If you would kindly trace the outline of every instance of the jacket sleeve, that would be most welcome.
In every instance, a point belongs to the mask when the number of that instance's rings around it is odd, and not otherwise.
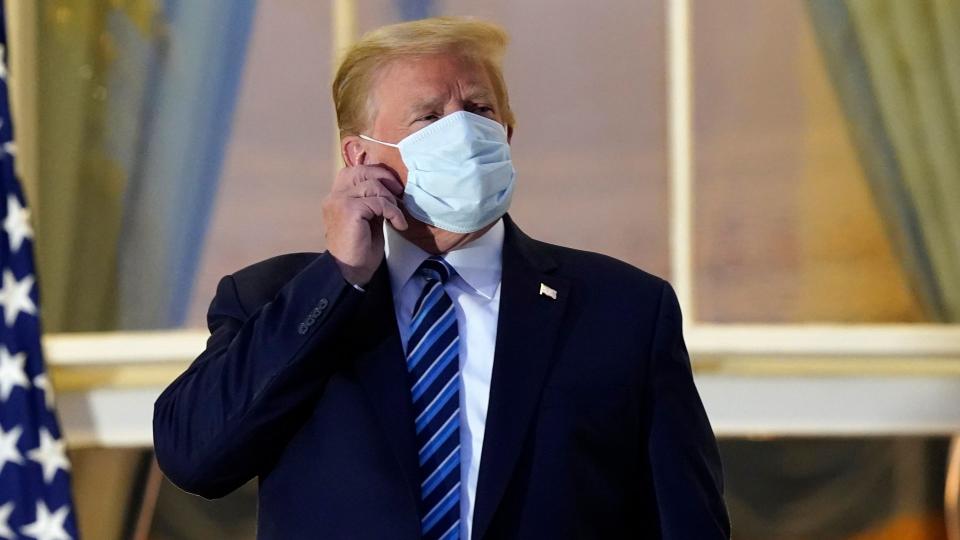
[[[723,475],[718,447],[693,379],[690,362],[683,338],[680,307],[672,287],[664,281],[657,325],[651,351],[647,410],[651,412],[647,442],[662,537],[667,540],[696,538],[701,539],[725,539],[730,537],[730,524],[723,496]]]
[[[355,310],[363,294],[346,284],[332,256],[320,255],[281,288],[273,299],[251,313],[244,312],[233,276],[222,278],[208,313],[208,325],[211,333],[205,349],[190,367],[166,388],[155,402],[153,424],[155,453],[160,467],[173,483],[189,492],[209,498],[224,496],[258,474],[262,464],[276,455],[303,420],[337,360],[340,329]]]

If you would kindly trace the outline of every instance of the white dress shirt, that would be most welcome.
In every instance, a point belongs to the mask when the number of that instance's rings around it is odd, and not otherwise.
[[[454,304],[459,332],[461,477],[460,538],[469,539],[475,502],[475,498],[490,388],[498,321],[502,264],[501,258],[504,235],[504,226],[502,218],[482,236],[463,247],[442,256],[457,273],[443,286]],[[389,272],[396,317],[403,346],[406,351],[413,308],[425,284],[425,279],[414,274],[420,265],[430,254],[409,242],[385,222],[385,255]]]

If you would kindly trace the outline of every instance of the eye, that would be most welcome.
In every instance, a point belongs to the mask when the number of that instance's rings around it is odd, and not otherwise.
[[[469,108],[470,112],[482,116],[495,120],[497,120],[497,114],[493,107],[483,104],[475,104]]]
[[[417,118],[414,122],[431,122],[436,120],[441,117],[435,113],[431,113]]]

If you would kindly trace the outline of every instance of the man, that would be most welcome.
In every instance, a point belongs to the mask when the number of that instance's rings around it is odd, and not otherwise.
[[[223,279],[209,310],[210,338],[205,351],[156,401],[154,423],[156,454],[163,471],[179,487],[206,497],[221,497],[256,476],[259,481],[258,535],[262,538],[727,538],[729,532],[717,446],[692,379],[676,296],[666,282],[612,258],[543,243],[526,237],[507,214],[516,175],[508,151],[514,123],[500,66],[507,35],[495,25],[465,19],[436,18],[388,26],[368,34],[347,53],[333,85],[344,166],[323,205],[328,252],[284,255],[251,266]]]

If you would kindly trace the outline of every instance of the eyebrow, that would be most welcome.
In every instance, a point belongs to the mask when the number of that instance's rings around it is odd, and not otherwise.
[[[470,101],[484,99],[492,99],[491,90],[480,84],[471,84],[467,86],[465,94],[465,100]]]
[[[436,108],[444,105],[445,99],[441,97],[427,97],[415,101],[408,109],[411,115],[416,114],[422,111]],[[470,85],[465,93],[465,101],[469,102],[486,101],[493,101],[493,94],[487,89],[481,85]]]
[[[408,109],[410,114],[417,114],[422,111],[426,110],[430,110],[442,105],[444,100],[443,98],[435,97],[430,97],[417,100]]]

